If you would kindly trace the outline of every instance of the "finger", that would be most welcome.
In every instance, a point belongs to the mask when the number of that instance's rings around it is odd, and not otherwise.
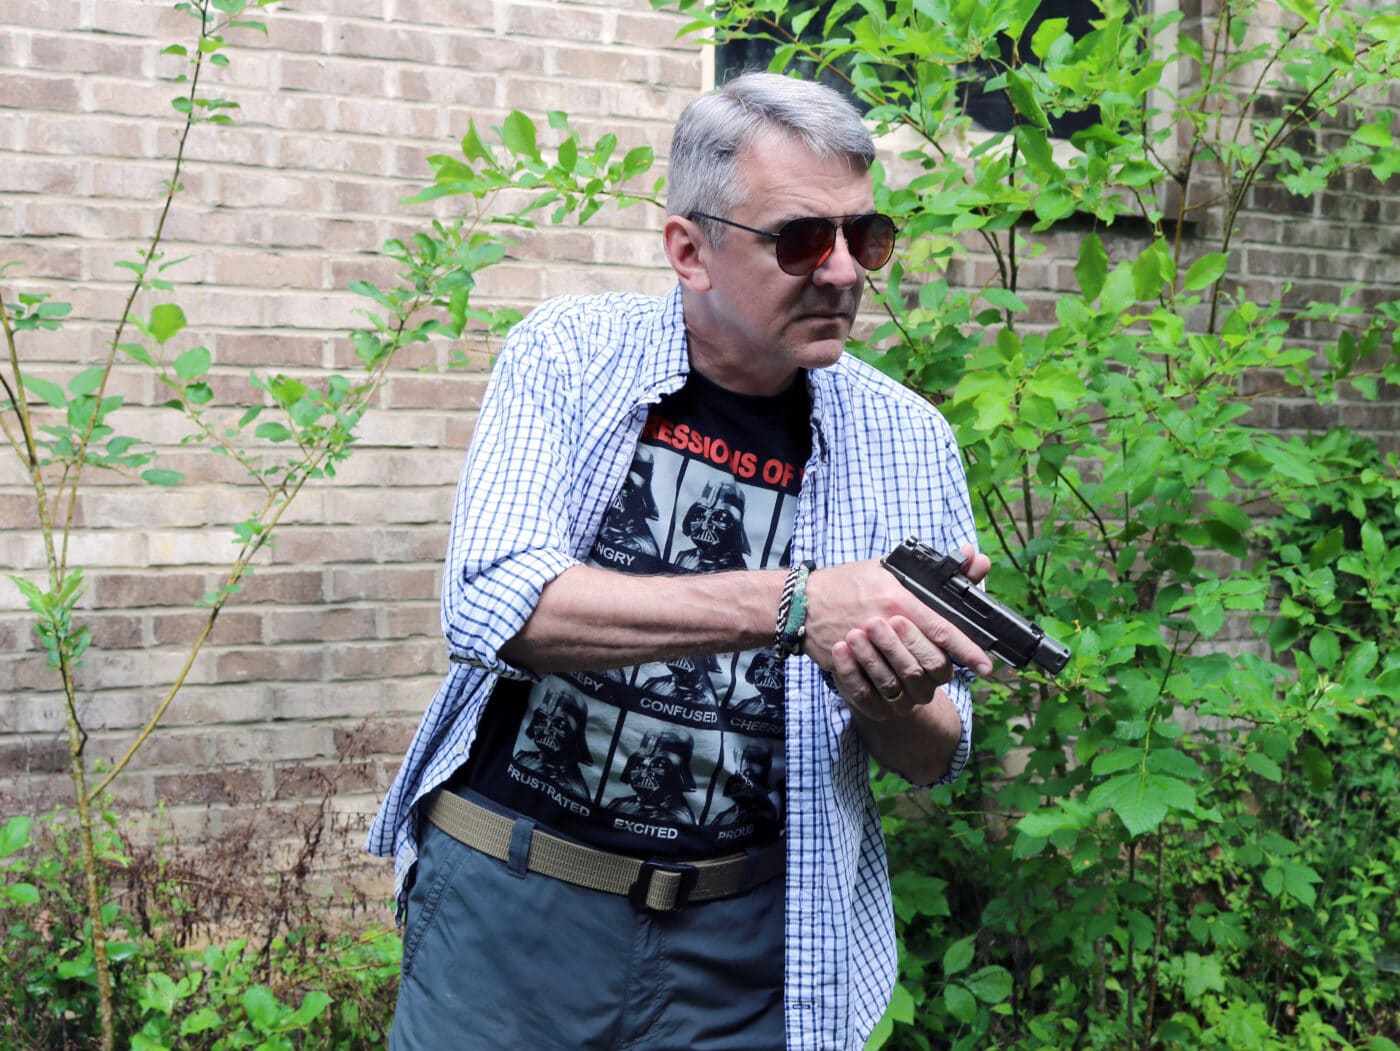
[[[952,660],[984,676],[992,672],[992,662],[987,653],[950,622],[925,607],[918,612],[919,619],[910,618],[931,644]]]
[[[883,620],[874,619],[867,623],[863,629],[850,632],[847,637],[852,653],[880,699],[890,703],[904,696],[904,682],[895,665],[909,668],[914,659]]]
[[[965,556],[960,572],[974,583],[979,583],[988,575],[991,565],[990,558],[984,554],[979,553],[974,545],[966,544],[961,546],[961,553]]]
[[[833,674],[838,689],[851,709],[873,721],[885,721],[895,714],[888,702],[883,699],[855,655],[853,643],[858,646],[862,645],[862,632],[856,628],[832,646]]]
[[[946,654],[935,646],[911,621],[903,617],[893,617],[887,627],[898,639],[904,656],[903,662],[896,666],[907,695],[922,703],[930,702],[938,688],[952,680],[954,669]]]

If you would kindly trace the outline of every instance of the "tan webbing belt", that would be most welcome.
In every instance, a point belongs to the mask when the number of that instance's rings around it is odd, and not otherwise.
[[[752,853],[690,862],[648,861],[604,851],[568,841],[535,829],[531,836],[526,864],[528,870],[582,887],[628,897],[636,906],[659,912],[675,911],[685,904],[736,896],[777,876],[784,870],[785,854],[783,841]],[[436,826],[463,844],[504,862],[508,861],[515,820],[470,801],[447,789],[438,792],[427,815]]]

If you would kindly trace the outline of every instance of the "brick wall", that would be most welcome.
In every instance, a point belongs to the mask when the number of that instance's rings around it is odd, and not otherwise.
[[[648,143],[663,156],[672,121],[706,78],[706,54],[674,37],[683,19],[654,13],[644,0],[531,3],[502,0],[312,0],[266,14],[268,38],[245,32],[227,70],[211,71],[210,92],[241,103],[233,128],[197,128],[164,246],[179,290],[171,297],[185,308],[192,338],[213,350],[220,396],[240,396],[250,368],[296,372],[342,367],[351,359],[344,331],[358,322],[350,280],[391,278],[377,250],[386,238],[412,232],[421,212],[396,203],[426,179],[425,156],[454,149],[471,119],[485,129],[511,109],[568,111],[587,140],[613,130],[625,148]],[[314,774],[336,778],[336,818],[349,830],[366,822],[445,666],[437,619],[438,578],[453,487],[485,384],[482,372],[419,370],[448,363],[446,346],[414,353],[386,383],[358,450],[335,480],[307,490],[239,598],[224,613],[161,731],[116,788],[119,799],[142,810],[164,805],[191,835],[217,829],[235,804],[275,797],[291,803],[319,792]],[[0,26],[0,259],[25,263],[6,285],[73,301],[75,318],[60,332],[25,341],[26,365],[60,378],[100,359],[127,289],[116,261],[130,259],[156,226],[159,194],[175,148],[174,77],[184,66],[160,49],[190,37],[190,20],[151,0],[6,0]],[[80,671],[80,704],[93,760],[125,750],[180,667],[200,620],[188,604],[211,587],[252,494],[222,462],[181,449],[178,418],[154,408],[132,408],[125,429],[154,439],[191,482],[169,493],[89,473],[69,558],[89,568],[88,614],[101,655]],[[1328,298],[1359,279],[1376,299],[1400,296],[1400,194],[1360,176],[1312,201],[1258,195],[1241,220],[1245,278],[1253,295]],[[656,238],[657,213],[641,207],[602,215],[582,234],[572,227],[540,233],[482,280],[481,299],[525,307],[553,294],[615,287],[661,292],[672,283]],[[35,811],[69,798],[61,704],[14,587],[0,585],[0,795]],[[37,579],[44,557],[23,474],[14,456],[0,456],[0,561]],[[1394,450],[1400,410],[1395,399],[1376,405],[1344,400],[1323,409],[1270,399],[1258,410],[1279,429],[1305,429],[1345,421],[1377,433]],[[1065,230],[1022,275],[1028,298],[1047,304],[1072,278],[1077,234]],[[160,401],[149,375],[124,365],[114,388],[140,407]],[[1138,251],[1132,232],[1110,238],[1115,258]],[[966,283],[980,277],[975,256],[950,275]]]
[[[345,290],[351,280],[392,281],[378,250],[386,238],[412,233],[425,212],[397,202],[430,179],[425,156],[455,150],[471,119],[484,131],[517,107],[543,122],[547,109],[568,110],[587,141],[612,130],[626,147],[649,143],[663,156],[672,122],[704,80],[700,49],[674,40],[681,18],[654,14],[646,2],[517,3],[486,0],[310,0],[263,13],[268,35],[233,31],[229,67],[205,70],[207,93],[239,102],[233,127],[197,127],[187,146],[183,186],[164,230],[176,291],[144,302],[178,301],[191,326],[176,342],[210,347],[219,397],[248,397],[248,370],[310,371],[347,366],[359,299]],[[363,423],[361,446],[334,479],[300,496],[275,546],[222,617],[164,725],[116,787],[117,799],[141,811],[164,805],[187,837],[216,832],[233,809],[259,799],[293,802],[320,792],[314,773],[336,778],[336,820],[349,830],[364,827],[445,667],[436,602],[452,491],[486,382],[482,371],[421,371],[448,363],[446,346],[408,355]],[[23,268],[6,276],[6,299],[18,291],[46,292],[75,306],[69,325],[24,342],[25,367],[60,381],[101,358],[128,289],[118,260],[131,259],[154,229],[176,145],[175,77],[186,67],[162,47],[192,40],[193,20],[154,0],[8,0],[0,14],[0,260],[20,259]],[[161,464],[187,472],[189,483],[168,492],[91,471],[79,500],[70,561],[89,567],[88,617],[100,655],[78,672],[89,759],[121,755],[178,673],[202,619],[189,605],[212,586],[233,549],[231,528],[256,497],[226,462],[179,447],[183,424],[173,412],[133,407],[120,427],[162,446]],[[0,799],[35,812],[71,798],[61,701],[14,586],[0,583]],[[574,227],[544,232],[483,278],[480,299],[524,307],[552,294],[614,287],[669,288],[654,215],[640,207],[597,216],[585,237]],[[7,450],[0,458],[0,562],[40,580],[45,556],[20,462]],[[142,369],[122,365],[112,387],[139,407],[157,404],[161,394]]]

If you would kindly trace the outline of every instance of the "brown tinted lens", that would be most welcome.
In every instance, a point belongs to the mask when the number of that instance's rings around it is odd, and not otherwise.
[[[789,221],[779,229],[776,245],[777,262],[782,270],[792,276],[803,276],[811,273],[824,263],[835,244],[836,227],[830,220],[814,217],[806,217]]]
[[[851,255],[867,270],[875,270],[885,265],[892,253],[895,237],[895,227],[892,219],[884,214],[872,213],[848,220],[842,227]]]

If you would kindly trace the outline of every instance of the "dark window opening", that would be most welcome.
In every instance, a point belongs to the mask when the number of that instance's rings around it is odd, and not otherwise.
[[[1016,54],[1024,64],[1037,61],[1031,49],[1032,38],[1045,20],[1066,19],[1066,33],[1077,42],[1092,31],[1091,19],[1101,14],[1092,0],[1043,0],[1038,10],[1028,23],[1018,42],[1004,36],[1000,41],[1000,62],[982,61],[966,71],[971,77],[961,88],[960,99],[962,110],[986,131],[1008,132],[1016,122],[1016,115],[1005,91],[983,91],[982,84],[996,76]],[[736,39],[719,44],[716,49],[716,80],[720,83],[746,70],[767,68],[778,47],[773,41],[758,39]],[[1099,122],[1100,114],[1097,106],[1081,111],[1048,116],[1051,137],[1066,138]],[[832,1],[793,0],[786,13],[787,21],[815,6],[817,11],[807,24],[803,36],[814,37],[821,32]],[[838,73],[827,71],[819,79],[850,96],[849,84]],[[805,76],[814,75],[815,63],[796,61],[790,67]],[[859,18],[862,12],[856,7],[850,17]]]
[[[1045,20],[1066,19],[1066,33],[1077,42],[1093,30],[1089,20],[1100,12],[1089,0],[1042,0],[1036,14],[1030,19],[1014,49],[1012,40],[1004,35],[1000,39],[1000,63],[985,62],[977,63],[982,82],[991,79],[1018,54],[1025,63],[1037,61],[1031,49],[1032,38]],[[984,92],[979,81],[969,81],[962,87],[962,108],[980,126],[990,131],[1003,132],[1011,130],[1016,122],[1016,115],[1005,91]],[[1047,115],[1050,137],[1065,139],[1098,123],[1100,119],[1100,110],[1095,106],[1081,111]]]

